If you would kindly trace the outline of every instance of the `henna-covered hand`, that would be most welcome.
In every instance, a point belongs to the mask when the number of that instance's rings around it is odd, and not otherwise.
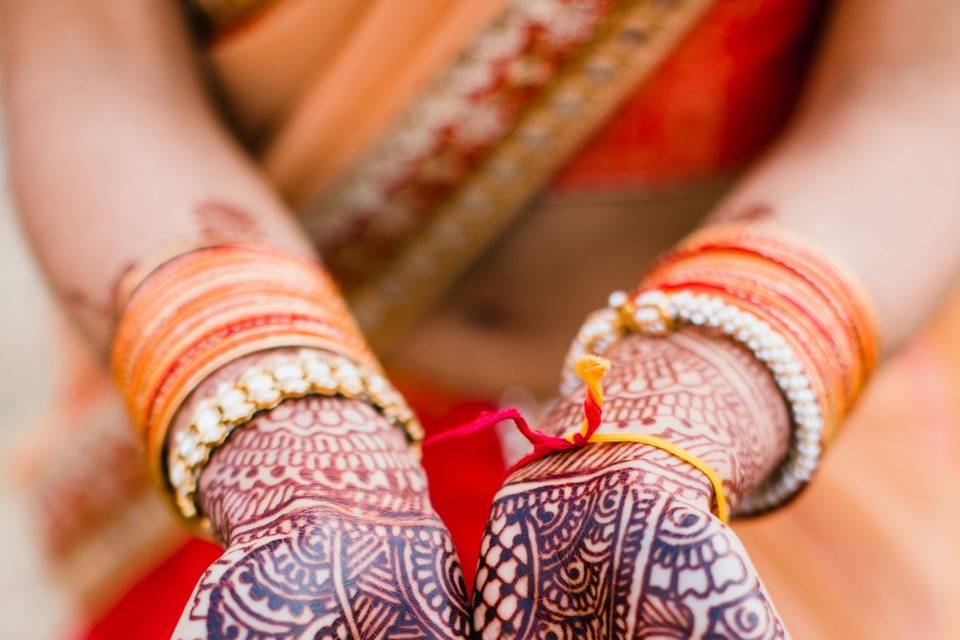
[[[701,472],[667,453],[641,444],[599,444],[545,457],[512,474],[496,498],[481,549],[472,612],[474,634],[481,638],[622,638],[772,639],[789,637],[744,550],[732,531],[712,515],[713,489]],[[786,450],[790,430],[785,406],[767,372],[737,345],[687,329],[662,340],[633,336],[610,353],[613,366],[605,385],[604,432],[623,430],[660,436],[675,443],[708,462],[720,474],[733,504],[775,466]],[[581,397],[561,401],[545,421],[544,429],[557,435],[575,430],[582,420]]]
[[[469,630],[464,582],[450,536],[430,505],[423,470],[406,445],[404,435],[364,402],[334,398],[313,397],[287,401],[236,431],[229,441],[215,452],[200,479],[200,501],[225,543],[226,551],[203,575],[182,616],[174,637],[183,639],[466,638]]]

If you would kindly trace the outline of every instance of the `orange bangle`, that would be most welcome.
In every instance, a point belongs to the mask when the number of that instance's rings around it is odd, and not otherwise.
[[[163,453],[169,428],[181,404],[204,379],[228,363],[249,354],[280,347],[310,347],[338,354],[379,373],[379,365],[368,348],[333,281],[319,265],[307,258],[259,244],[226,244],[200,248],[167,260],[136,285],[122,314],[114,340],[112,356],[113,373],[133,420],[134,428],[146,452],[151,473],[161,486],[166,487]]]
[[[865,295],[842,269],[804,245],[768,229],[744,224],[726,224],[708,227],[690,236],[653,266],[635,293],[615,292],[610,298],[609,307],[589,315],[567,355],[562,389],[566,394],[576,387],[571,368],[584,355],[602,355],[627,334],[638,331],[649,336],[668,335],[680,322],[704,326],[741,343],[768,367],[789,406],[794,429],[791,448],[778,468],[737,507],[740,513],[754,513],[774,507],[791,497],[809,480],[876,366],[879,349],[873,315]]]
[[[804,244],[768,227],[738,223],[709,226],[693,234],[659,261],[644,278],[640,289],[687,290],[721,296],[768,322],[794,343],[798,357],[809,363],[817,378],[811,382],[820,389],[826,424],[824,445],[832,440],[844,418],[852,408],[876,365],[879,350],[873,314],[864,292],[843,269]]]

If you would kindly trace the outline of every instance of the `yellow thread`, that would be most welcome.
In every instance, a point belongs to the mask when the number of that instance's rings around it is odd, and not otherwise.
[[[729,508],[722,481],[717,473],[709,464],[682,448],[664,439],[651,435],[626,433],[622,434],[595,433],[589,438],[588,443],[607,443],[628,442],[649,445],[667,452],[696,468],[708,479],[714,491],[716,504],[716,516],[725,523],[729,522]]]
[[[716,471],[707,463],[688,451],[662,438],[650,435],[627,433],[609,434],[592,433],[586,441],[588,443],[608,443],[627,442],[648,445],[662,450],[678,458],[700,471],[708,480],[712,486],[715,496],[717,517],[725,523],[729,522],[729,508],[722,481]],[[609,360],[595,356],[590,355],[579,358],[576,364],[576,373],[587,385],[588,398],[602,411],[603,393],[600,381],[609,370],[611,365]],[[579,433],[580,437],[586,437],[590,432],[589,420],[585,418]],[[564,438],[572,444],[577,444],[572,433]]]

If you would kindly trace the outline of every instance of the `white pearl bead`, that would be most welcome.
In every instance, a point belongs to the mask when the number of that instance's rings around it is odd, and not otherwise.
[[[238,403],[222,404],[221,409],[224,419],[231,422],[242,420],[248,418],[255,411],[255,407],[251,404],[244,402],[236,402]]]
[[[221,415],[218,407],[208,404],[199,407],[194,415],[193,423],[194,427],[205,441],[211,435],[218,431]]]
[[[657,308],[646,306],[638,308],[634,315],[634,319],[641,325],[658,321],[662,316]]]
[[[273,367],[271,371],[274,378],[279,382],[302,378],[304,374],[302,367],[295,363],[284,363]]]
[[[616,309],[622,306],[627,303],[628,299],[628,294],[622,290],[618,290],[611,293],[608,299],[608,305],[612,308]]]
[[[178,460],[175,460],[170,463],[168,470],[168,476],[171,482],[174,487],[179,487],[184,484],[187,474],[186,466]]]
[[[668,297],[664,292],[657,290],[643,292],[636,300],[637,304],[642,305],[665,306],[669,303]]]
[[[310,389],[310,383],[304,377],[298,377],[296,378],[287,378],[277,381],[277,385],[284,394],[291,395],[299,395],[306,394]]]
[[[797,451],[802,455],[799,457],[805,457],[816,460],[819,456],[821,452],[821,448],[818,442],[800,442],[796,447]]]

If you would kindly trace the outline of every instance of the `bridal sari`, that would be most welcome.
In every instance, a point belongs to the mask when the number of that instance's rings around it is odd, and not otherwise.
[[[729,182],[777,137],[797,100],[827,6],[813,0],[497,0],[392,2],[388,0],[196,0],[185,7],[212,91],[229,126],[292,209],[338,279],[370,341],[386,355],[479,258],[523,216],[573,200],[588,206],[616,196],[678,237],[705,212]],[[956,573],[960,511],[948,498],[960,479],[957,435],[960,423],[960,303],[882,374],[812,488],[787,510],[736,526],[794,637],[956,637],[960,629],[949,598],[960,586]],[[25,484],[52,574],[79,606],[78,638],[167,638],[199,575],[220,551],[180,529],[148,482],[118,401],[95,363],[76,339],[69,337],[71,358],[63,405],[54,409],[33,446]],[[493,432],[424,456],[434,504],[450,528],[468,576],[472,572],[487,511],[511,454],[509,444]],[[455,427],[498,403],[409,370],[394,371],[394,377],[430,433]],[[235,212],[215,206],[209,214],[229,223]]]

